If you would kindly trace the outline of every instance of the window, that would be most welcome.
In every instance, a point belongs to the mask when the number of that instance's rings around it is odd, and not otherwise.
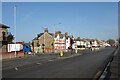
[[[6,37],[5,31],[2,32],[3,40],[7,40],[6,39],[5,35]]]

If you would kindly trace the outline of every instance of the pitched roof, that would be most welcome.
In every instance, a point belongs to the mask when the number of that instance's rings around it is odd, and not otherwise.
[[[52,36],[54,36],[54,33],[47,33],[50,34]]]
[[[66,37],[65,34],[60,34],[60,36],[59,34],[60,38]],[[55,38],[56,38],[58,34],[55,34]]]
[[[33,39],[34,40],[38,40],[38,38],[42,36],[44,33],[40,33],[36,35],[38,36]],[[51,33],[47,33],[52,36],[55,34]]]
[[[32,40],[38,40],[38,37],[36,37]]]
[[[36,37],[39,37],[43,35],[45,33],[41,33],[36,35],[38,36]]]
[[[0,28],[11,28],[5,25],[1,24],[0,24]]]

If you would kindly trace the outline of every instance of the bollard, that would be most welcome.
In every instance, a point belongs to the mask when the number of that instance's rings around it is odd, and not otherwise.
[[[56,51],[53,52],[58,53]]]
[[[75,50],[76,55],[77,54],[77,50]]]
[[[61,50],[60,56],[62,57],[63,56],[63,52]]]
[[[92,51],[95,49],[91,48],[91,52]]]

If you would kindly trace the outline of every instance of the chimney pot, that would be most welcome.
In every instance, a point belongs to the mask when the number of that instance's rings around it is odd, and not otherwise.
[[[48,28],[44,28],[46,29],[43,31],[48,33]]]
[[[68,33],[66,31],[65,35],[68,36]]]

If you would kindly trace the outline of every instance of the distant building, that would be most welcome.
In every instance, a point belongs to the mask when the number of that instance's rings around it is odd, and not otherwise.
[[[80,39],[80,37],[76,38],[78,39],[74,39],[73,49],[77,49],[84,48],[88,47],[89,43],[89,42],[83,39]]]
[[[98,45],[96,40],[92,41],[92,47],[97,47]]]

